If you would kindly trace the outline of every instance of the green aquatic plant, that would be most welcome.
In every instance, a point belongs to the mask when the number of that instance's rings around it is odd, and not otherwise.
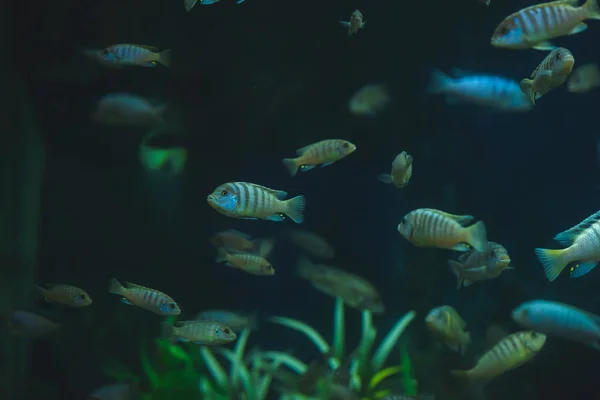
[[[379,389],[390,377],[402,375],[402,386],[409,387],[409,391],[416,393],[416,383],[410,374],[410,362],[403,358],[403,364],[398,366],[384,367],[390,353],[396,345],[400,337],[408,325],[416,316],[415,311],[410,311],[399,320],[383,339],[376,351],[372,351],[376,336],[376,329],[372,323],[372,313],[367,310],[362,310],[362,337],[357,349],[346,358],[345,353],[345,320],[343,299],[336,298],[334,317],[334,337],[330,345],[314,328],[303,322],[289,318],[281,317],[270,317],[271,322],[285,326],[305,334],[316,346],[326,359],[333,373],[320,379],[316,389],[319,398],[328,398],[329,394],[334,386],[342,384],[363,398],[372,399],[378,399],[390,394],[391,390]],[[259,354],[260,357],[276,361],[300,375],[307,374],[308,366],[297,358],[289,354],[281,352],[264,352]],[[339,383],[340,379],[336,379],[335,373],[343,364],[348,364],[349,368],[348,382]]]

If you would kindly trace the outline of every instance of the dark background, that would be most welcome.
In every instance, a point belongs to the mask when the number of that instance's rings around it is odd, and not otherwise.
[[[236,228],[256,236],[276,236],[294,224],[227,219],[206,205],[206,195],[225,181],[249,181],[308,197],[304,227],[324,235],[337,249],[335,264],[369,278],[381,291],[389,312],[376,321],[384,331],[408,310],[415,309],[419,316],[408,332],[415,352],[433,345],[421,322],[430,307],[451,303],[468,320],[475,346],[464,360],[445,357],[445,369],[470,366],[482,351],[486,326],[497,324],[511,332],[518,329],[510,320],[510,311],[522,301],[534,298],[556,299],[600,314],[597,270],[576,281],[563,276],[549,285],[532,248],[554,245],[551,237],[598,210],[597,92],[583,96],[570,95],[563,86],[543,97],[529,114],[504,114],[473,107],[451,106],[423,95],[431,69],[456,67],[520,79],[530,74],[544,57],[545,52],[498,50],[489,45],[490,34],[503,17],[531,3],[499,0],[486,7],[473,0],[393,2],[319,2],[248,0],[240,6],[229,0],[185,12],[180,0],[75,1],[14,4],[12,60],[29,88],[48,147],[39,283],[70,283],[87,289],[95,304],[86,310],[46,310],[67,325],[61,339],[35,344],[34,381],[57,399],[78,399],[109,380],[98,369],[104,353],[135,361],[138,348],[136,334],[157,329],[155,316],[122,305],[105,290],[110,276],[156,288],[172,295],[188,316],[207,308],[229,308],[294,317],[309,322],[329,337],[333,301],[293,276],[295,257],[286,245],[278,246],[272,261],[278,272],[273,278],[255,277],[216,265],[209,237],[218,230]],[[485,220],[489,238],[507,247],[515,268],[497,279],[456,292],[454,278],[445,267],[448,251],[415,249],[397,235],[396,226],[403,214],[420,207],[432,207]],[[95,126],[88,116],[99,96],[115,91],[136,93],[167,102],[173,129],[186,136],[190,160],[183,175],[168,180],[145,172],[138,162],[138,146],[146,131]],[[552,338],[535,361],[489,385],[488,393],[492,399],[592,399],[599,354],[583,346]],[[101,48],[113,43],[138,43],[173,49],[173,68],[106,70],[78,54],[84,48]],[[330,167],[290,178],[279,162],[301,146],[327,138],[343,138],[357,144],[356,154]],[[347,109],[348,99],[361,85],[383,81],[391,87],[392,105],[376,118],[353,116]],[[378,182],[374,175],[388,171],[394,156],[404,149],[414,156],[414,175],[407,189],[395,190]],[[572,51],[578,64],[597,60],[598,23],[591,20],[589,31],[556,41]],[[302,339],[265,323],[253,338],[261,347],[314,350]],[[368,24],[351,38],[337,23],[359,8]],[[435,381],[426,362],[416,362],[421,388]],[[359,313],[349,311],[350,337],[358,340]]]

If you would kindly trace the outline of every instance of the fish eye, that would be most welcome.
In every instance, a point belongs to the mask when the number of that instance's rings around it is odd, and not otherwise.
[[[109,54],[109,50],[105,48],[106,49],[103,49],[102,53],[103,55],[107,55]]]
[[[228,195],[230,193],[226,190],[222,190],[221,195],[222,197],[223,195],[223,197]]]
[[[169,306],[169,308],[174,309],[176,308],[174,307],[176,307],[174,303],[170,303]]]
[[[76,299],[84,300],[86,299],[86,295],[85,294],[81,294],[81,295],[76,296]]]
[[[229,328],[225,328],[224,331],[225,334],[230,334],[231,332]]]
[[[347,142],[343,144],[344,149],[345,148],[348,148],[349,146],[349,145]]]
[[[531,338],[534,339],[536,339],[538,337],[538,333],[534,332],[531,333]]]
[[[560,53],[557,53],[556,55],[556,59],[559,60],[561,60],[562,57]]]
[[[217,335],[220,335],[221,333],[221,331],[218,327],[215,331],[216,336]]]

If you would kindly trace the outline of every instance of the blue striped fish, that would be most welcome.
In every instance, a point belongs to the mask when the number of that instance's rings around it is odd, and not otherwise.
[[[288,200],[284,200],[288,192],[272,189],[252,183],[242,182],[229,182],[219,186],[207,197],[207,201],[210,206],[222,214],[233,218],[252,219],[261,219],[275,221],[283,221],[286,215],[298,224],[302,223],[304,218],[305,197],[301,195]]]
[[[127,288],[123,286],[113,277],[109,282],[109,293],[116,294],[122,296],[122,302],[129,305],[133,305],[144,309],[159,315],[179,315],[181,310],[175,301],[167,295],[159,291],[127,282]]]
[[[132,66],[155,67],[158,63],[168,68],[170,65],[170,61],[171,49],[166,49],[159,52],[157,47],[133,44],[115,44],[100,51],[100,58],[106,62],[110,62],[119,66],[127,65]]]

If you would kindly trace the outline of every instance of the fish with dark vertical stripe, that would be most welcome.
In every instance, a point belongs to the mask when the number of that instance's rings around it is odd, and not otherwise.
[[[144,309],[159,315],[179,315],[181,310],[175,301],[166,294],[156,290],[127,282],[127,287],[122,286],[114,277],[109,282],[109,293],[116,294],[122,296],[122,302],[129,305],[133,305]]]
[[[356,150],[356,146],[348,141],[339,139],[325,140],[309,145],[297,150],[298,157],[294,158],[287,158],[282,160],[282,162],[289,172],[291,176],[295,176],[298,171],[308,171],[319,165],[323,168],[336,162],[352,153]]]
[[[563,84],[571,72],[575,62],[573,55],[568,49],[560,47],[554,50],[547,55],[534,71],[529,79],[523,79],[520,83],[520,88],[534,104],[536,99],[540,98],[551,90]]]

